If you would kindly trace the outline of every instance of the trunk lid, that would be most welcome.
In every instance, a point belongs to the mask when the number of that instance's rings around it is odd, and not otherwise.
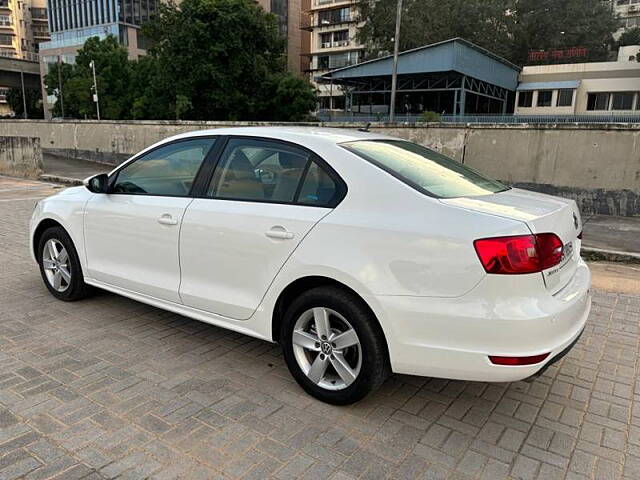
[[[542,272],[547,289],[552,293],[556,293],[569,283],[575,273],[578,266],[581,242],[577,237],[582,230],[582,224],[579,211],[575,202],[571,200],[515,188],[510,190],[489,195],[469,197],[462,197],[440,200],[445,204],[522,221],[526,223],[532,233],[554,233],[560,238],[564,246],[564,254],[561,263]]]

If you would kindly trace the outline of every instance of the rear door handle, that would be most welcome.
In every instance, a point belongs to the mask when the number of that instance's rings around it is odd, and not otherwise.
[[[165,225],[176,225],[178,224],[178,220],[174,219],[170,214],[164,214],[157,219],[158,223]]]
[[[270,238],[279,239],[293,239],[295,235],[291,232],[287,231],[287,230],[280,226],[274,226],[269,231],[265,232],[265,235]]]

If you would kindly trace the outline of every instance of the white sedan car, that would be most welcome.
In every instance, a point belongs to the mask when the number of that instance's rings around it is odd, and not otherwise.
[[[239,128],[202,131],[175,136],[147,148],[106,175],[102,174],[39,202],[31,219],[31,248],[47,288],[57,298],[67,301],[82,299],[96,286],[182,315],[281,344],[287,365],[296,381],[310,394],[329,403],[346,404],[359,400],[383,383],[389,372],[456,379],[506,382],[530,377],[570,349],[584,329],[590,309],[590,272],[580,256],[581,221],[576,202],[508,187],[434,151],[407,141],[366,132],[307,128]]]

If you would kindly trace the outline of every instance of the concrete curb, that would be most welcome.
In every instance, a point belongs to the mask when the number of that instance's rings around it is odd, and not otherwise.
[[[40,180],[47,182],[63,184],[73,186],[82,185],[82,180],[73,178],[55,175],[49,174],[41,174],[39,177]]]
[[[593,248],[582,247],[581,254],[584,259],[591,261],[603,261],[621,263],[640,264],[640,253],[623,252]]]

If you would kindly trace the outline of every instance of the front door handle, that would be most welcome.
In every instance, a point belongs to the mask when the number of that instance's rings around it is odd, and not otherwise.
[[[170,214],[164,214],[158,218],[158,223],[162,224],[163,225],[176,225],[178,224],[178,220],[174,219]]]
[[[291,232],[287,231],[287,230],[280,226],[274,226],[269,231],[265,232],[265,235],[270,238],[279,239],[293,239],[295,235]]]

